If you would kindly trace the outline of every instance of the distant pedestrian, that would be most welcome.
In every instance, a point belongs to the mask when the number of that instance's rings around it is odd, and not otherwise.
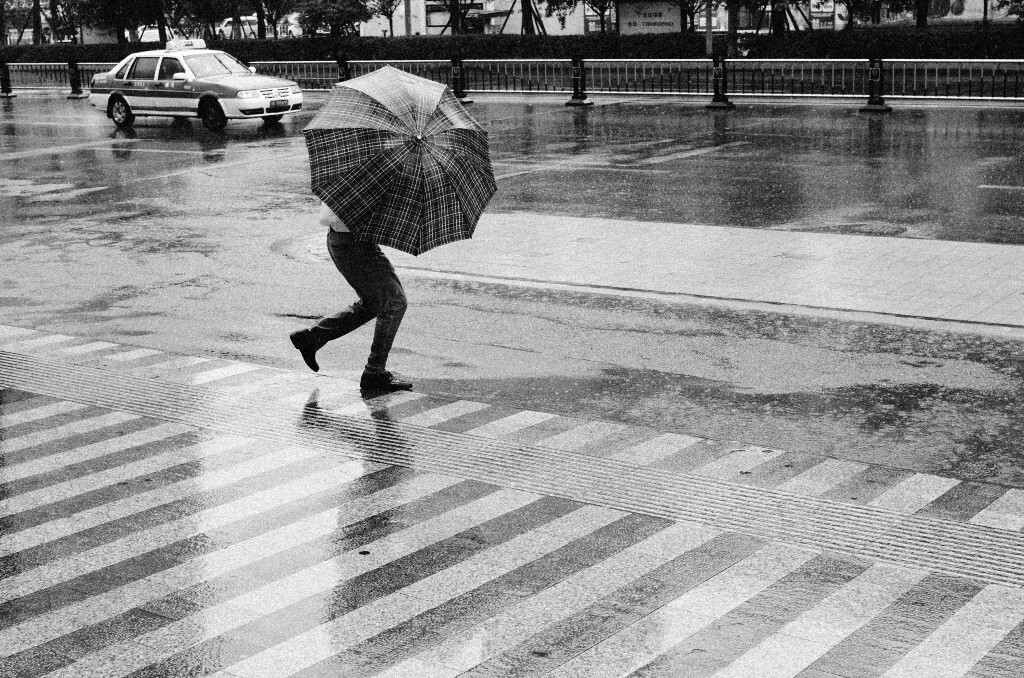
[[[344,222],[325,204],[321,204],[319,222],[328,229],[327,245],[329,253],[336,267],[358,296],[358,300],[337,314],[323,318],[310,328],[291,333],[290,338],[293,345],[299,350],[306,365],[314,371],[319,371],[315,353],[330,341],[345,335],[376,317],[376,322],[369,356],[360,381],[363,391],[386,392],[412,389],[412,383],[397,378],[385,368],[388,357],[407,306],[405,293],[393,267],[378,245],[356,239]]]

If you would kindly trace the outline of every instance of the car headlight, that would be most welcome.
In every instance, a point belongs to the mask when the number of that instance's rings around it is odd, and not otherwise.
[[[302,91],[300,86],[296,85],[291,85],[289,89],[290,89],[290,93],[294,94],[298,94]]]
[[[257,90],[245,90],[237,92],[236,97],[242,99],[257,98],[262,97],[261,91]]]

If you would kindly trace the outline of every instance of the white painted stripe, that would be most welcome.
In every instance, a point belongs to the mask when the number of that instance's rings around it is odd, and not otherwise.
[[[30,335],[35,333],[35,330],[5,325],[0,325],[0,340],[3,340],[14,337],[25,337],[25,335]]]
[[[913,513],[923,508],[952,488],[959,484],[958,480],[931,475],[918,473],[906,479],[873,500],[867,505],[902,512]]]
[[[461,400],[428,410],[399,420],[406,424],[427,427],[435,425],[490,407],[486,404],[470,401]]]
[[[935,631],[901,658],[882,678],[961,678],[1015,627],[1024,619],[1024,590],[991,584],[986,587]]]
[[[43,523],[28,529],[0,537],[0,553],[6,554],[58,539],[95,526],[132,515],[204,492],[228,486],[263,473],[321,455],[314,450],[305,448],[276,448],[271,446],[265,450],[253,450],[249,456],[238,463],[205,473],[197,478],[186,479],[170,485],[139,493],[102,505]]]
[[[329,509],[224,548],[195,558],[149,576],[70,605],[34,617],[16,626],[0,631],[0,645],[8,655],[24,651],[91,624],[96,624],[171,593],[232,572],[238,572],[258,561],[331,535],[341,528],[442,490],[462,481],[453,477],[425,474],[398,485],[342,503]],[[362,469],[361,475],[378,470],[380,466],[371,463]]]
[[[67,342],[76,339],[75,337],[57,334],[47,334],[42,336],[8,343],[4,346],[4,350],[16,352],[21,351],[26,351],[49,347],[55,344]]]
[[[118,678],[250,622],[272,614],[294,603],[329,590],[353,578],[477,525],[538,500],[538,495],[504,489],[364,546],[370,552],[366,556],[350,551],[211,607],[129,641],[109,645],[49,674],[47,678],[77,678],[97,672],[108,678]],[[237,673],[229,667],[228,674]]]
[[[206,362],[212,359],[201,357],[182,356],[173,358],[149,365],[133,367],[127,370],[131,374],[141,377],[151,377],[156,376]]]
[[[60,349],[59,353],[71,355],[80,355],[116,347],[118,345],[114,343],[102,341],[97,341],[76,346]]]
[[[211,370],[205,371],[195,374],[188,380],[190,384],[197,385],[204,384],[229,377],[247,373],[260,369],[260,366],[241,363],[234,364]]]
[[[714,674],[713,678],[793,678],[892,604],[927,575],[929,571],[876,564],[843,586],[816,606],[804,613],[721,670]]]
[[[180,540],[252,517],[302,498],[336,487],[353,479],[353,461],[327,471],[320,471],[288,482],[145,530],[141,530],[121,538],[84,551],[64,560],[48,563],[0,581],[0,602],[5,602],[112,565]]]
[[[532,411],[522,411],[467,431],[465,434],[489,438],[500,438],[514,434],[522,430],[555,418],[554,414]]]
[[[625,425],[602,422],[588,422],[572,429],[536,442],[536,445],[564,451],[572,451],[577,450],[592,442],[599,440],[627,428]]]
[[[757,447],[748,447],[730,453],[720,458],[703,465],[691,471],[692,474],[704,477],[723,479],[733,479],[743,472],[748,472],[760,465],[782,455],[782,451],[765,449]]]
[[[375,400],[373,403],[365,401],[361,396],[355,396],[353,404],[333,407],[325,411],[333,414],[366,418],[370,418],[374,408],[377,406]],[[383,407],[384,409],[420,399],[427,396],[426,394],[409,391],[404,391],[384,396],[388,399]]]
[[[144,348],[135,349],[112,355],[106,357],[105,360],[117,362],[125,362],[132,361],[160,354],[163,352],[157,350]]]
[[[815,554],[779,544],[770,544],[682,595],[656,611],[585,651],[546,675],[550,678],[605,678],[625,676],[647,664],[767,588],[811,559]]]
[[[682,151],[636,161],[636,165],[643,165],[659,164],[676,160],[707,154],[740,146],[749,145],[749,141],[738,141],[715,146]]]
[[[278,394],[286,388],[296,388],[300,382],[309,381],[312,377],[306,374],[291,372],[283,372],[275,370],[269,370],[261,379],[239,383],[215,384],[214,388],[220,392],[236,394],[244,394],[263,393]]]
[[[112,412],[39,431],[0,440],[0,455],[12,453],[30,447],[47,443],[52,443],[62,439],[135,420],[141,419],[143,416],[120,412]],[[15,478],[24,476],[10,475],[12,470],[24,464],[0,468],[0,482],[8,482]],[[44,458],[35,461],[25,463],[41,463]]]
[[[865,464],[839,459],[828,459],[808,469],[802,473],[779,485],[774,489],[810,496],[819,496],[840,485],[869,467]]]
[[[111,437],[101,441],[5,467],[0,469],[0,482],[9,482],[49,472],[58,471],[70,465],[98,458],[103,456],[167,438],[171,436],[196,430],[186,425],[177,423],[164,423],[129,433]]]
[[[41,507],[47,504],[68,499],[76,496],[181,464],[202,459],[235,449],[251,441],[237,436],[220,436],[198,444],[170,451],[123,465],[89,474],[0,500],[0,517]],[[150,435],[133,440],[130,444],[134,447],[166,438],[176,434],[176,429],[168,427],[162,429],[154,428],[147,431]],[[11,535],[21,533],[10,533],[0,537],[0,545],[5,545]],[[1,554],[5,547],[0,546]]]
[[[375,678],[397,678],[416,675],[417,668],[424,665],[444,669],[446,676],[454,676],[511,649],[546,627],[573,615],[668,562],[702,545],[721,533],[718,529],[687,523],[677,523],[579,572],[503,611],[495,617],[450,637],[439,645],[421,653],[379,674]]]
[[[1024,528],[1024,490],[1016,489],[1010,489],[984,509],[967,521],[973,524],[1007,530],[1018,531]]]
[[[67,401],[60,401],[55,403],[47,404],[8,414],[0,414],[0,430],[7,429],[14,426],[88,408],[89,405]]]
[[[591,506],[577,510],[550,523],[481,552],[447,569],[424,578],[395,593],[373,601],[359,608],[228,667],[226,671],[248,678],[284,678],[357,644],[539,558],[619,519],[626,514],[614,510]]]
[[[978,189],[995,190],[1024,191],[1024,186],[1008,185],[979,185]]]
[[[700,438],[672,433],[666,433],[640,444],[612,455],[608,458],[620,461],[631,462],[640,465],[649,465],[674,454],[702,440]]]

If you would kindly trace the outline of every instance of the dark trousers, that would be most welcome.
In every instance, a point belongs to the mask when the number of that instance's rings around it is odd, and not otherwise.
[[[407,306],[404,290],[391,264],[377,245],[356,240],[351,234],[329,230],[327,241],[328,251],[336,267],[358,296],[358,301],[335,315],[324,317],[308,331],[321,345],[347,334],[375,317],[376,324],[366,371],[381,372],[385,370],[387,359]]]

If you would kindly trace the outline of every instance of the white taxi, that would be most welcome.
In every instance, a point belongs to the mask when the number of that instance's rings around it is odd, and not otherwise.
[[[275,77],[255,74],[255,69],[247,66],[223,51],[207,49],[204,40],[168,40],[167,49],[141,52],[128,56],[109,72],[98,74],[92,79],[89,100],[92,105],[103,109],[119,128],[131,126],[136,116],[199,117],[208,129],[222,129],[229,119],[261,118],[268,122],[278,122],[283,116],[300,111],[303,101],[302,89],[293,81]]]

